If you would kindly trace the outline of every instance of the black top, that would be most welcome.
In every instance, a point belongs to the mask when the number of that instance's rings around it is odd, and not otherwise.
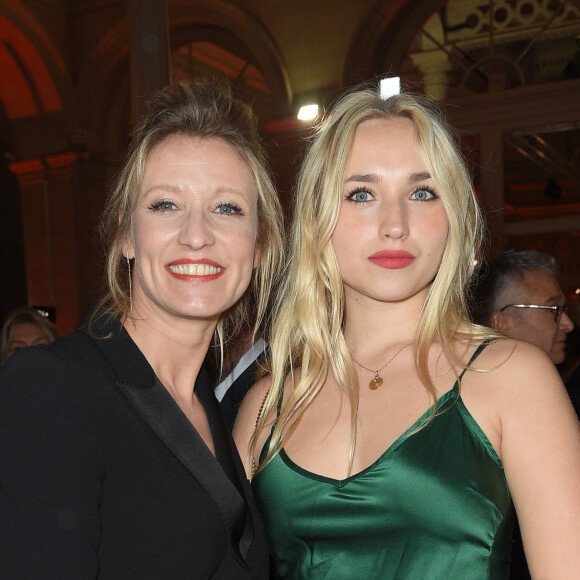
[[[88,315],[76,332],[46,347],[28,348],[11,356],[0,372],[0,579],[80,579],[244,579],[269,577],[267,546],[242,466],[204,372],[200,372],[195,388],[210,423],[216,454],[215,458],[154,373],[152,368],[119,322],[102,320],[87,330]]]

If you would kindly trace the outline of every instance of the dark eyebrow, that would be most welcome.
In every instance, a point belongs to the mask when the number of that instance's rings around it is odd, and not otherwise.
[[[375,174],[363,174],[359,175],[353,175],[349,177],[345,181],[345,183],[353,182],[374,183],[379,182],[379,177]],[[430,173],[426,172],[421,172],[417,173],[411,173],[409,176],[408,181],[412,182],[416,182],[425,181],[431,179]]]
[[[378,182],[378,176],[375,174],[365,174],[361,175],[353,175],[346,179],[345,183],[353,182],[357,182],[372,183]]]
[[[431,177],[430,173],[426,172],[422,172],[418,173],[414,173],[409,176],[409,181],[415,182],[428,180],[432,178]]]

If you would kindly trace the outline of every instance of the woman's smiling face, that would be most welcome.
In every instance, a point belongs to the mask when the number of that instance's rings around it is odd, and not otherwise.
[[[347,299],[368,299],[380,301],[398,301],[426,291],[440,264],[448,233],[448,219],[434,181],[419,149],[411,120],[402,118],[378,119],[363,122],[356,130],[344,177],[342,201],[338,221],[332,236],[332,243],[343,280]]]
[[[215,320],[241,297],[248,286],[254,267],[258,264],[257,240],[257,190],[253,176],[248,166],[229,144],[218,138],[196,138],[181,136],[171,136],[157,146],[148,157],[137,205],[132,218],[132,234],[124,254],[135,259],[133,282],[133,306],[138,315],[154,314]]]

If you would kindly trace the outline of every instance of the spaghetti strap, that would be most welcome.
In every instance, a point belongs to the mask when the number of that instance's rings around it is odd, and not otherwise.
[[[485,348],[487,346],[492,343],[496,339],[488,338],[481,343],[474,352],[467,364],[459,376],[459,380],[461,380],[463,376],[466,371]]]

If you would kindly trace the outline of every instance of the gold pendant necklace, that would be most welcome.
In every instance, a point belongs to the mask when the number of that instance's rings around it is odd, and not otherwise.
[[[366,367],[361,364],[353,358],[353,360],[357,365],[365,370],[374,374],[373,379],[369,383],[369,387],[371,390],[375,390],[379,388],[383,384],[383,380],[380,375],[380,372],[384,369],[406,348],[414,343],[410,342],[401,347],[382,367],[377,370],[373,370]]]

